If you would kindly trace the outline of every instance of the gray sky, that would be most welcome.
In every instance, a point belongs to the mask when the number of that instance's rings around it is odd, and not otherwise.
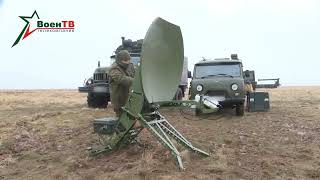
[[[72,0],[67,1],[59,0],[52,1],[36,0],[0,0],[0,74],[1,78],[0,89],[67,88],[76,88],[82,85],[84,79],[91,76],[98,60],[104,65],[109,65],[109,57],[121,41],[120,37],[124,36],[134,40],[143,38],[151,22],[157,17],[161,17],[181,27],[184,40],[185,54],[189,59],[189,67],[192,71],[193,64],[205,57],[210,58],[229,57],[231,53],[238,53],[246,69],[255,69],[257,78],[272,78],[281,77],[280,82],[284,85],[320,85],[320,62],[319,58],[320,48],[320,2],[316,0],[203,0],[192,1],[184,0],[179,1],[167,0],[158,1],[146,0],[120,0],[108,1],[94,0],[90,1]],[[24,21],[17,16],[31,16],[35,9],[41,20],[50,21],[75,20],[75,33],[47,33],[35,32],[11,49],[13,43],[25,25]]]

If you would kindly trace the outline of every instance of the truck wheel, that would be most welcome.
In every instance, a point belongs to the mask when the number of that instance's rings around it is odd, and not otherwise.
[[[88,93],[87,100],[88,107],[97,108],[107,108],[108,102],[107,96],[105,95],[97,95],[93,93]]]
[[[239,116],[243,116],[244,114],[244,104],[240,104],[236,106],[236,115]]]
[[[183,97],[183,93],[181,89],[182,88],[178,88],[174,98],[174,100],[182,100]]]

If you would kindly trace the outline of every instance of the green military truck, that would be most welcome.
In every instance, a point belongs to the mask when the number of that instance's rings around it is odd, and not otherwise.
[[[111,67],[100,67],[100,62],[98,62],[98,66],[95,70],[93,75],[94,76],[85,81],[83,87],[78,87],[78,91],[82,93],[88,93],[87,98],[87,103],[89,107],[98,108],[107,108],[108,103],[110,100],[109,84],[108,81],[109,80],[108,73]],[[136,68],[140,63],[140,56],[143,39],[138,40],[133,42],[131,39],[126,39],[122,36],[122,44],[119,46],[111,57],[111,62],[115,62],[115,55],[121,50],[128,50],[130,54],[131,58],[131,62],[133,63]],[[188,83],[188,79],[191,75],[191,71],[188,71],[188,60],[185,56],[180,84],[175,95],[174,99],[181,100],[185,96],[185,92],[187,88]]]
[[[207,102],[210,102],[211,106],[215,106],[219,108],[235,108],[237,116],[244,116],[245,89],[244,84],[244,78],[242,62],[238,58],[236,54],[232,54],[231,58],[226,58],[210,60],[205,59],[195,64],[193,73],[193,77],[190,86],[189,95],[190,93],[190,99],[198,101],[201,94]],[[196,109],[196,114],[200,114],[202,113],[200,109]]]
[[[261,82],[259,83],[257,83],[255,76],[255,71],[251,70],[246,70],[245,72],[244,70],[245,78],[245,82],[252,85],[254,91],[257,88],[278,88],[280,85],[280,78],[264,79],[258,79],[258,82]],[[268,83],[265,83],[266,82]]]

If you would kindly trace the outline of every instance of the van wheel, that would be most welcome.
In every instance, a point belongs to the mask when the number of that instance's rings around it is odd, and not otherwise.
[[[174,98],[174,100],[182,100],[183,97],[183,93],[181,89],[182,88],[178,88]]]
[[[239,116],[243,116],[244,114],[244,104],[238,104],[240,105],[236,105],[236,115]]]

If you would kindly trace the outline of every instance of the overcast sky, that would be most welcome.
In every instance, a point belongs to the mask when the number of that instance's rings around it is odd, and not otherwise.
[[[97,61],[102,60],[101,65],[109,65],[109,57],[121,42],[121,35],[134,40],[143,38],[149,26],[156,17],[161,17],[181,27],[184,40],[185,54],[189,59],[189,68],[193,70],[193,64],[204,58],[214,58],[229,57],[231,53],[237,53],[242,60],[246,69],[255,69],[257,78],[281,78],[280,82],[284,85],[320,85],[320,2],[316,0],[196,0],[192,1],[184,0],[179,1],[167,0],[158,1],[146,0],[121,0],[109,1],[93,0],[89,1],[73,0],[57,0],[53,1],[37,0],[0,0],[0,74],[1,78],[0,89],[66,88],[76,88],[82,85],[84,79],[91,76],[97,65]],[[40,20],[54,22],[65,20],[75,20],[75,33],[35,32],[11,49],[12,45],[25,25],[24,21],[17,16],[31,16],[35,9],[38,13]]]

